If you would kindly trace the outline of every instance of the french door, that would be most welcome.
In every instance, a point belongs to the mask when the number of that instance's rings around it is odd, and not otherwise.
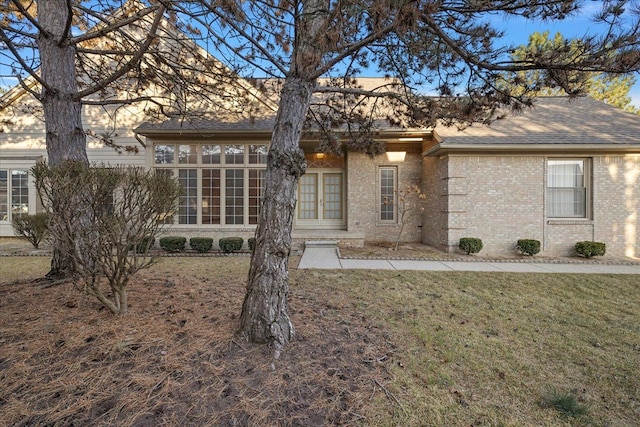
[[[297,226],[308,228],[341,228],[345,225],[344,202],[344,176],[341,170],[334,171],[309,169],[299,180],[298,191]]]

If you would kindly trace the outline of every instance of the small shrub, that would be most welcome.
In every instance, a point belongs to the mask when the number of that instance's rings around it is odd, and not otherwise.
[[[601,242],[587,241],[583,241],[575,243],[575,251],[586,258],[590,258],[593,256],[604,256],[606,251],[606,244]]]
[[[542,406],[547,407],[551,407],[563,415],[577,418],[586,415],[589,409],[587,405],[579,403],[576,396],[572,393],[555,390],[551,390],[543,396],[542,402]]]
[[[200,253],[205,253],[211,250],[213,243],[213,239],[204,237],[192,237],[189,241],[190,247]]]
[[[229,253],[241,250],[244,242],[243,238],[239,237],[230,237],[226,238],[220,238],[219,243],[220,249],[225,253]]]
[[[153,247],[155,243],[155,236],[145,236],[139,240],[136,244],[132,244],[129,246],[129,250],[134,251],[139,254],[145,253]]]
[[[49,215],[46,213],[39,213],[32,215],[24,215],[14,216],[12,222],[15,235],[26,238],[37,250],[40,243],[44,240],[48,233],[49,223]]]
[[[478,238],[472,238],[466,237],[460,239],[459,244],[459,248],[463,251],[468,255],[474,253],[478,253],[483,247],[482,240]]]
[[[539,240],[529,239],[521,239],[517,241],[517,249],[523,254],[532,256],[540,252],[541,244]]]
[[[173,253],[182,252],[185,250],[186,242],[186,237],[169,236],[167,237],[163,237],[159,239],[159,243],[162,248],[167,252]]]
[[[254,249],[256,244],[256,239],[253,237],[252,237],[248,239],[248,246],[250,251],[253,252]]]

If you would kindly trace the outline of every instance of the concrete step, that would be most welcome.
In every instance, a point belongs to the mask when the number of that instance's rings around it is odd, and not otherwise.
[[[305,241],[305,249],[310,248],[337,248],[338,246],[338,241],[324,241],[317,240],[313,241]]]

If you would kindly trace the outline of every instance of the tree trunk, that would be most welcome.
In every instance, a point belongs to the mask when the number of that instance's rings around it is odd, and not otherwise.
[[[80,101],[74,98],[78,91],[75,61],[75,46],[68,44],[67,21],[69,12],[66,0],[37,1],[37,13],[40,26],[45,30],[38,35],[38,43],[41,65],[40,69],[41,79],[47,84],[42,89],[41,100],[44,110],[47,151],[49,166],[56,166],[67,160],[76,161],[88,166],[86,147],[86,137],[82,124],[82,106]],[[73,263],[64,245],[59,245],[54,243],[54,247],[51,270],[46,277],[66,277],[73,273]]]
[[[250,341],[262,343],[274,343],[278,349],[291,340],[294,334],[294,329],[288,314],[287,299],[289,293],[288,272],[288,263],[291,247],[291,234],[297,197],[297,182],[306,169],[304,154],[299,146],[299,142],[306,114],[310,104],[315,82],[293,77],[287,77],[284,84],[268,157],[263,203],[256,233],[256,244],[252,257],[245,299],[242,308],[240,333]]]

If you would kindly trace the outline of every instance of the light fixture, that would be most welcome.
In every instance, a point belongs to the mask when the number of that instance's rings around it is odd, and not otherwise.
[[[387,151],[386,154],[388,161],[393,162],[403,162],[405,159],[406,155],[406,151]]]
[[[400,137],[398,140],[402,142],[418,142],[423,141],[423,138],[421,137]]]
[[[324,159],[325,157],[325,153],[316,153],[316,158],[320,160]]]

